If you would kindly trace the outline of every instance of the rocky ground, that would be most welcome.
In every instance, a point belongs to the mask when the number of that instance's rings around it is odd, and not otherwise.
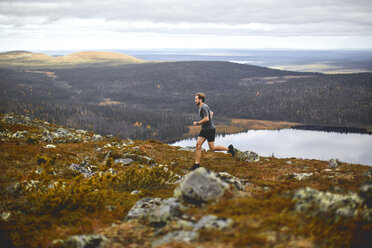
[[[237,151],[237,157],[222,153],[203,152],[203,167],[189,172],[194,157],[193,148],[174,147],[154,140],[142,141],[123,140],[112,136],[103,136],[82,130],[69,129],[42,121],[12,114],[0,115],[0,126],[1,244],[6,247],[225,247],[371,247],[370,237],[372,228],[372,169],[367,166],[344,163],[337,160],[324,161],[289,158],[262,157],[251,151]]]

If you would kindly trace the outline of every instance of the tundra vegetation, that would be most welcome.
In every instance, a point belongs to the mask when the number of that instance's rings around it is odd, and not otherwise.
[[[290,158],[261,157],[253,152],[237,151],[236,157],[223,153],[203,152],[203,167],[192,173],[188,170],[193,163],[194,155],[192,150],[168,145],[153,139],[143,141],[96,134],[85,130],[68,128],[41,120],[13,114],[0,115],[0,191],[1,235],[5,244],[21,247],[61,247],[85,240],[95,240],[96,247],[294,247],[370,247],[370,236],[372,228],[372,186],[369,181],[372,174],[370,167],[334,160],[330,161]],[[206,187],[210,184],[223,190],[213,198],[194,195],[203,193],[203,188],[193,188],[192,181],[202,180]],[[147,211],[140,206],[146,206],[154,211]]]

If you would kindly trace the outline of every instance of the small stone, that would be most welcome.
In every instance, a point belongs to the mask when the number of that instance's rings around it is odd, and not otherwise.
[[[303,180],[313,175],[313,173],[294,173],[291,175],[293,175],[295,179],[299,180]]]
[[[109,205],[105,206],[105,209],[109,211],[113,211],[115,208],[116,207],[112,205]]]
[[[47,144],[49,145],[46,145],[43,147],[47,149],[52,148],[56,148],[56,146],[51,144]]]
[[[11,213],[9,212],[3,212],[1,216],[2,220],[6,222],[7,221],[8,221],[11,215]]]
[[[26,135],[29,133],[26,131],[19,131],[15,132],[12,136],[13,138],[17,138],[22,139],[20,138],[25,138],[25,134]]]
[[[96,173],[92,171],[91,166],[87,161],[84,161],[79,164],[71,164],[69,168],[69,169],[80,172],[81,173],[87,178],[92,176]]]
[[[163,237],[159,239],[152,242],[152,247],[155,247],[172,242],[172,241],[179,242],[184,242],[188,243],[198,237],[198,233],[193,231],[175,231],[167,234]]]
[[[243,191],[245,190],[243,185],[240,179],[237,178],[233,176],[226,172],[220,172],[216,175],[219,177],[224,181],[236,187],[236,189]]]
[[[102,136],[98,134],[94,134],[92,138],[93,141],[98,141],[103,140],[103,137]]]
[[[292,161],[287,161],[286,164],[292,165]]]
[[[195,231],[202,229],[218,229],[222,230],[231,226],[233,222],[231,219],[221,218],[219,218],[213,215],[206,215],[208,216],[203,216],[196,224],[194,228]]]
[[[102,248],[106,246],[106,245],[109,241],[104,235],[95,234],[91,235],[79,235],[70,237],[62,242],[64,247],[73,248]]]
[[[195,149],[197,149],[193,146],[185,146],[187,147],[182,147],[178,150],[180,151],[184,151],[195,152]]]
[[[114,164],[129,165],[133,162],[134,162],[134,160],[129,158],[124,158],[126,159],[118,159],[114,160]]]
[[[138,190],[133,190],[131,193],[131,195],[134,195],[142,193]]]
[[[329,162],[328,168],[335,169],[338,167],[339,167],[339,161],[335,160],[336,159],[331,159]]]
[[[363,175],[370,178],[372,177],[372,169],[370,169],[363,174]]]

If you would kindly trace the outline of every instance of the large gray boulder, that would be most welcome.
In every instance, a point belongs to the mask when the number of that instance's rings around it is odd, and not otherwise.
[[[228,188],[229,190],[229,184],[223,180],[214,173],[202,167],[201,167],[186,175],[186,176],[175,190],[174,193],[175,198],[189,202],[197,205],[215,200],[221,197]]]
[[[297,211],[310,211],[311,215],[320,217],[325,216],[332,216],[337,219],[341,218],[352,218],[356,216],[358,212],[358,208],[363,206],[364,202],[356,193],[351,193],[344,195],[328,192],[323,192],[307,187],[305,189],[301,189],[297,190],[294,194],[293,199],[296,200],[295,209]]]

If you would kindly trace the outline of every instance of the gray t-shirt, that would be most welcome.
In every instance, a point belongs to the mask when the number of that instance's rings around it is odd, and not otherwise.
[[[199,108],[199,115],[201,118],[202,119],[207,116],[209,117],[209,121],[205,123],[202,124],[202,128],[205,129],[211,129],[215,128],[214,124],[213,124],[209,106],[207,104],[203,104],[201,108]]]

